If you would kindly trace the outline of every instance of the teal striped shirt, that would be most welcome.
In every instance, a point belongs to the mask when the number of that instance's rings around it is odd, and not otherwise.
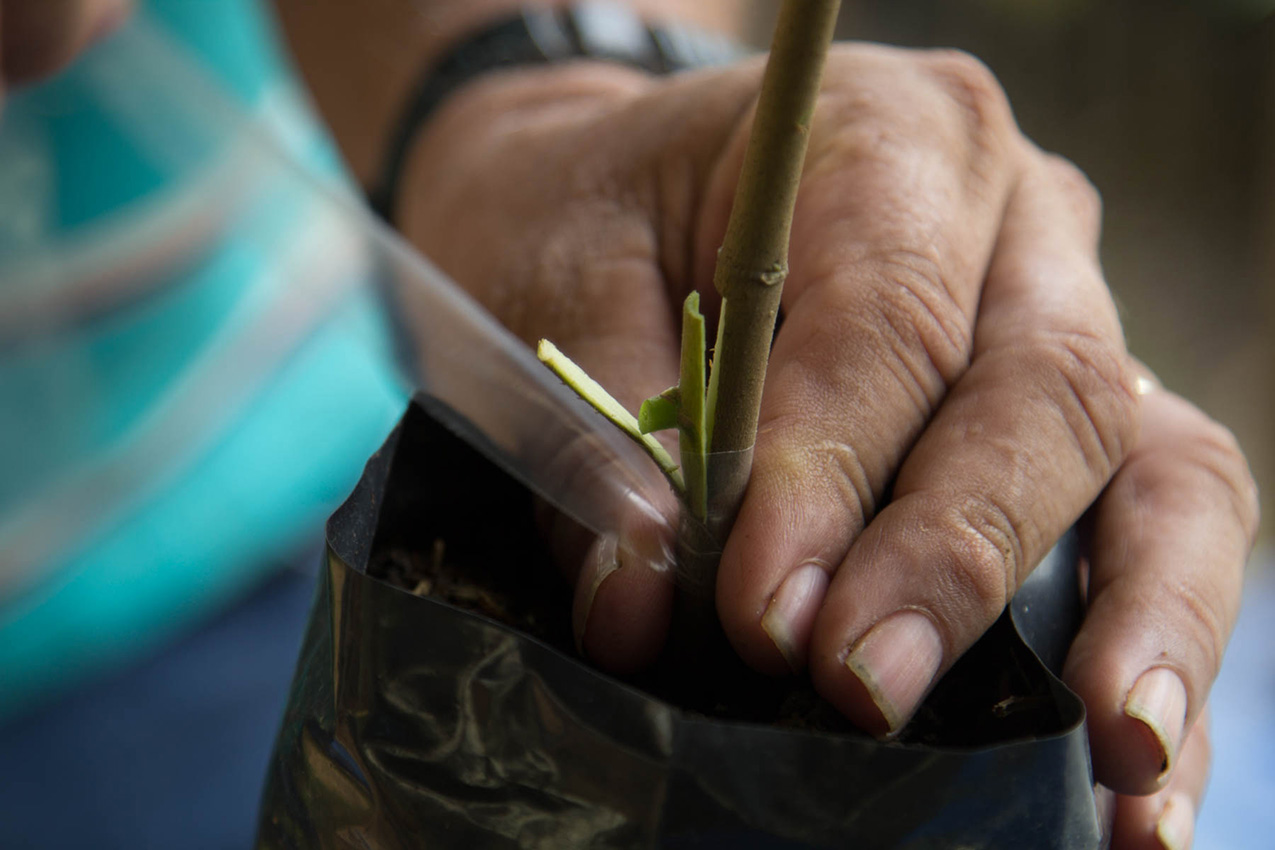
[[[388,333],[373,289],[374,261],[331,199],[308,181],[348,185],[334,151],[277,50],[271,21],[253,0],[149,0],[132,23],[55,80],[11,97],[0,120],[0,595],[0,718],[87,677],[104,674],[155,648],[230,603],[311,540],[317,544],[322,521],[349,489],[401,410],[407,396],[392,366]],[[288,170],[262,147],[282,146],[305,173]]]

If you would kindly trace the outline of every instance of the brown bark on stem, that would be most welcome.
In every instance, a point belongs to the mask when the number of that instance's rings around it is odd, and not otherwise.
[[[827,49],[832,37],[841,0],[785,0],[779,15],[756,114],[723,245],[718,255],[714,283],[723,298],[710,388],[711,450],[720,468],[710,479],[710,513],[715,519],[712,530],[719,543],[727,536],[746,488],[768,358],[785,277],[792,218]]]

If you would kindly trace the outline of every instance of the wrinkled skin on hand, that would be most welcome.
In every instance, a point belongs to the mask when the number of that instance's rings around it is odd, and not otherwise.
[[[1189,832],[1207,773],[1207,729],[1199,720],[1237,612],[1242,572],[1257,522],[1255,486],[1232,436],[1186,402],[1164,390],[1129,355],[1098,260],[1100,199],[1076,167],[1035,147],[1019,133],[1001,88],[983,65],[963,54],[849,45],[830,55],[794,221],[783,319],[769,366],[750,486],[721,562],[716,601],[727,635],[744,658],[763,672],[808,670],[820,692],[866,730],[885,736],[905,722],[936,678],[992,623],[1016,588],[1061,533],[1079,520],[1087,531],[1089,612],[1064,674],[1087,704],[1097,779],[1124,796],[1116,814],[1120,848],[1158,847],[1154,830]],[[409,237],[522,339],[550,338],[630,408],[677,381],[677,305],[692,288],[704,294],[706,316],[717,312],[711,279],[747,137],[761,69],[757,62],[661,80],[617,67],[589,64],[487,77],[453,97],[422,132],[409,164],[398,222]],[[665,577],[635,567],[601,574],[595,551],[577,563],[576,626],[587,654],[605,668],[628,671],[651,661],[664,639],[673,588]]]

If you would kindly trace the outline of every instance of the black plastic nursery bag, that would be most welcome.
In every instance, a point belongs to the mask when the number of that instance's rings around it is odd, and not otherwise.
[[[530,494],[453,433],[454,417],[433,400],[419,397],[369,465],[353,494],[328,522],[326,562],[265,789],[258,844],[261,848],[649,848],[653,847],[1060,848],[1087,850],[1103,846],[1101,819],[1094,797],[1081,702],[1055,678],[1080,615],[1072,547],[1057,547],[1014,599],[1011,610],[937,687],[902,742],[885,743],[851,732],[830,733],[714,719],[679,709],[586,666],[569,650],[569,604],[533,526]],[[466,609],[412,593],[382,578],[402,559],[442,553],[507,576],[514,608],[524,597],[562,593],[562,623],[537,624],[544,641]]]

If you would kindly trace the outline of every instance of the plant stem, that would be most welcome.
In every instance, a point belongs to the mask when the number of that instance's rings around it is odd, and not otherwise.
[[[657,464],[676,493],[682,498],[685,493],[685,484],[678,464],[657,440],[641,431],[637,419],[603,388],[548,340],[541,339],[537,348],[537,357],[580,397],[610,421],[648,453]]]
[[[708,395],[712,464],[722,468],[710,470],[710,514],[714,536],[723,543],[737,513],[749,475],[767,363],[787,267],[788,248],[793,213],[824,63],[840,4],[839,0],[785,0],[778,20],[756,114],[723,245],[718,256],[713,283],[723,298]]]
[[[706,392],[705,347],[705,321],[699,310],[699,292],[692,292],[684,302],[682,317],[681,363],[679,376],[678,409],[679,452],[686,489],[685,505],[699,522],[705,522],[707,515],[707,473],[706,460],[707,446],[705,398]]]

